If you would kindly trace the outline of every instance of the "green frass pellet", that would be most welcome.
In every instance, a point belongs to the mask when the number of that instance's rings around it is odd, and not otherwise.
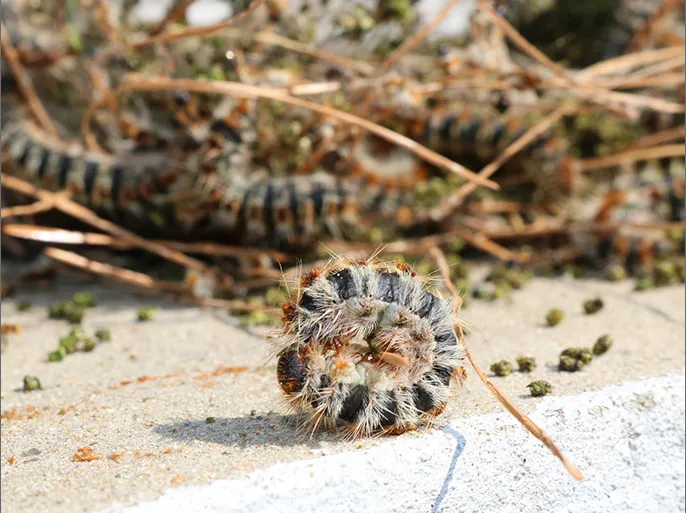
[[[606,334],[598,338],[593,347],[593,354],[597,356],[604,354],[609,350],[613,343],[613,339],[610,335]]]
[[[627,278],[627,272],[625,268],[620,265],[615,265],[608,268],[607,276],[610,281],[621,281]]]
[[[570,356],[561,356],[559,360],[559,370],[566,372],[576,372],[582,369],[584,365],[581,361],[577,359]]]
[[[66,350],[62,347],[60,346],[57,350],[53,351],[48,354],[48,361],[51,362],[58,362],[63,360],[66,355]]]
[[[76,306],[83,308],[91,308],[96,306],[97,302],[93,294],[86,292],[78,292],[74,294],[73,301]]]
[[[84,314],[84,310],[80,307],[75,306],[69,309],[65,313],[65,317],[69,324],[79,324],[82,322]]]
[[[593,358],[593,353],[591,349],[574,347],[575,348],[568,348],[562,351],[561,356],[566,356],[574,358],[580,360],[584,365],[590,363]]]
[[[18,302],[16,307],[18,311],[23,312],[31,310],[33,305],[30,302],[26,301],[20,301],[22,302]]]
[[[603,300],[599,298],[595,298],[584,301],[583,306],[584,310],[586,314],[591,315],[596,313],[600,311],[604,306]]]
[[[38,390],[42,390],[41,384],[38,378],[34,376],[27,375],[23,379],[23,388],[24,392],[28,392]]]
[[[150,307],[143,307],[138,310],[137,314],[137,318],[139,322],[144,322],[149,321],[153,318],[154,314],[154,309]]]
[[[66,354],[71,354],[77,351],[77,344],[80,340],[71,335],[67,335],[60,338],[59,343],[59,347],[64,349]]]
[[[653,278],[655,285],[659,287],[669,285],[674,283],[678,280],[676,267],[671,261],[662,261],[656,263],[653,268]]]
[[[535,358],[531,357],[517,357],[516,361],[518,365],[519,372],[524,372],[528,373],[533,371],[536,367],[536,363]]]
[[[74,306],[73,302],[69,300],[62,300],[57,302],[50,306],[48,311],[50,319],[64,319],[66,315],[66,311],[72,309]]]
[[[78,327],[74,328],[73,327],[70,331],[69,336],[73,337],[77,340],[81,340],[85,338],[85,333],[82,328]]]
[[[547,313],[546,317],[546,321],[549,327],[555,326],[562,321],[564,317],[564,313],[561,309],[553,308]]]
[[[82,351],[87,352],[89,352],[93,351],[96,345],[95,341],[91,338],[85,338],[82,342]]]
[[[508,375],[514,371],[513,367],[511,363],[505,360],[501,360],[492,364],[490,368],[491,372],[492,372],[497,376],[503,377]]]
[[[102,329],[98,329],[95,333],[95,336],[98,340],[102,342],[106,342],[111,341],[111,334],[110,330],[105,328],[100,328]]]
[[[216,419],[213,417],[206,417],[205,422],[207,424],[212,424],[216,422]]]
[[[546,381],[541,380],[535,381],[530,383],[527,387],[530,391],[531,396],[536,397],[541,397],[552,393],[552,387],[550,383]]]
[[[651,289],[655,286],[653,279],[649,276],[638,278],[635,285],[635,291],[643,291]]]

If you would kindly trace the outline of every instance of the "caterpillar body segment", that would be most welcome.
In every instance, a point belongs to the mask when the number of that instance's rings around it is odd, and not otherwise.
[[[314,428],[343,421],[352,437],[381,433],[400,433],[430,422],[445,406],[452,375],[461,375],[465,356],[462,339],[453,303],[428,290],[426,279],[417,275],[407,264],[372,261],[355,262],[336,258],[324,268],[312,270],[302,278],[297,296],[283,306],[284,329],[278,340],[280,351],[277,368],[277,378],[289,404],[294,410],[311,413],[310,423]]]

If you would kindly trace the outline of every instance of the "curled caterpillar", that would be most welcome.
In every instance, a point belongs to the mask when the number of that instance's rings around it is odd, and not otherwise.
[[[347,431],[352,438],[378,433],[398,434],[428,423],[445,409],[451,377],[463,377],[465,354],[455,304],[429,291],[426,278],[418,275],[405,263],[384,263],[374,259],[358,262],[336,258],[323,268],[313,269],[300,279],[298,296],[282,305],[284,329],[278,339],[279,352],[277,378],[288,402],[294,410],[313,412],[309,423],[314,429],[341,421],[347,424]]]

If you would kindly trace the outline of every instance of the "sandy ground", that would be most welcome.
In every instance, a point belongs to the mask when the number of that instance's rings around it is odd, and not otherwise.
[[[23,295],[2,302],[3,321],[21,324],[22,334],[8,337],[2,359],[2,505],[5,512],[91,512],[116,503],[125,505],[156,498],[169,488],[208,483],[218,479],[242,479],[251,471],[284,462],[311,459],[341,452],[355,452],[390,443],[390,439],[343,442],[333,433],[322,433],[308,439],[298,435],[294,418],[285,415],[275,377],[275,362],[266,360],[269,348],[262,329],[247,333],[226,313],[169,305],[88,282],[60,282],[57,290]],[[630,282],[613,284],[589,280],[535,279],[528,287],[497,303],[472,302],[463,313],[464,321],[476,330],[466,338],[477,360],[487,369],[494,360],[525,355],[536,356],[539,366],[533,373],[496,378],[496,383],[524,410],[532,412],[542,400],[529,397],[525,385],[536,379],[550,380],[557,396],[597,390],[611,384],[676,372],[684,367],[685,306],[683,285],[635,294]],[[97,346],[93,352],[72,354],[60,363],[46,363],[46,355],[69,329],[65,321],[48,320],[45,306],[78,290],[93,291],[100,305],[87,313],[83,326],[87,332],[104,326],[112,329],[113,341]],[[502,410],[471,371],[464,387],[457,389],[439,424]],[[558,353],[567,346],[591,346],[598,336],[608,333],[616,340],[611,350],[579,373],[559,373],[555,366]],[[544,315],[553,305],[564,309],[568,316],[558,327],[545,327]],[[597,295],[605,301],[605,309],[591,317],[583,313],[582,301]],[[45,390],[28,393],[21,391],[22,377],[27,374],[39,376]],[[136,322],[136,308],[152,304],[158,307],[154,320],[146,323]],[[88,462],[72,461],[75,453],[87,446],[98,459]],[[15,302],[26,299],[34,303],[33,311],[18,313]],[[422,432],[404,435],[400,439],[427,436]]]

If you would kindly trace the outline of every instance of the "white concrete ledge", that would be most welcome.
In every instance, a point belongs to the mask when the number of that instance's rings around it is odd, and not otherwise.
[[[167,492],[157,500],[126,508],[111,508],[106,511],[121,513],[221,513],[248,512],[255,513],[432,512],[604,512],[684,512],[685,491],[684,377],[682,373],[612,386],[601,391],[568,397],[549,397],[531,417],[544,428],[585,475],[586,481],[579,483],[568,476],[560,463],[507,413],[478,416],[454,422],[442,430],[397,438],[365,451],[347,453],[278,465],[254,472],[245,480],[217,481],[207,486],[178,488]]]

